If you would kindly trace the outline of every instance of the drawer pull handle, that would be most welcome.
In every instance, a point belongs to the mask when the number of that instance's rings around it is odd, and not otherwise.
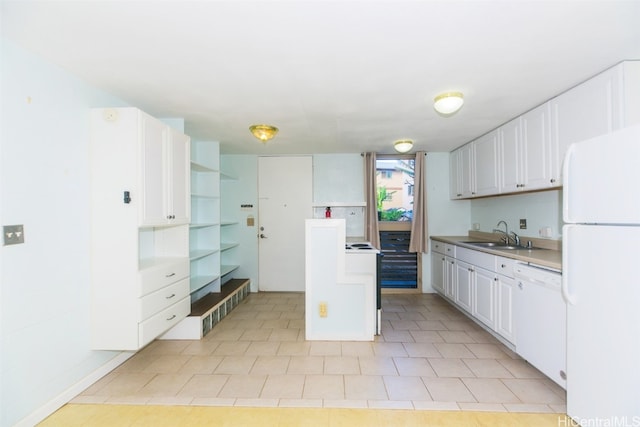
[[[164,276],[167,278],[174,276],[175,276],[176,273],[171,273],[167,275]]]
[[[175,314],[166,319],[168,321],[173,320],[176,316]]]
[[[166,297],[166,299],[170,299],[174,297],[175,297],[175,293],[172,294]]]

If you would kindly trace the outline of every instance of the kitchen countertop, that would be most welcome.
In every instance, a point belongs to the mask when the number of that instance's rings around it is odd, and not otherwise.
[[[540,249],[530,250],[526,249],[504,250],[480,247],[462,242],[485,242],[491,240],[468,236],[431,236],[432,240],[440,241],[462,247],[517,260],[560,270],[562,269],[562,253],[560,250],[544,249]]]

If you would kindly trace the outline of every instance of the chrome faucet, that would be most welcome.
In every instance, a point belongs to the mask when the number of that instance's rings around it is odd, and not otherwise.
[[[505,229],[504,231],[500,229],[494,229],[493,232],[498,232],[504,234],[504,237],[500,240],[503,240],[506,246],[507,245],[509,244],[509,232],[508,225],[504,220],[500,220],[497,224],[497,227],[504,223]]]
[[[511,233],[513,240],[515,246],[519,246],[521,245],[520,238],[516,233],[512,231]]]

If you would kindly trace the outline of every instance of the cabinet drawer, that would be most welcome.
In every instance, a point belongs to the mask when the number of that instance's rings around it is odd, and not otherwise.
[[[509,277],[514,278],[513,270],[514,271],[515,260],[513,259],[502,257],[496,256],[496,269],[495,271],[499,274]]]
[[[431,240],[431,251],[434,252],[444,254],[446,253],[445,248],[446,244],[440,241]]]
[[[140,298],[140,310],[139,321],[143,321],[154,314],[175,303],[185,297],[189,295],[189,277],[166,287]]]
[[[492,271],[495,271],[495,260],[496,256],[491,254],[461,247],[458,247],[456,253],[456,258],[463,261],[481,268]]]
[[[140,296],[143,296],[155,291],[163,288],[170,284],[185,278],[189,276],[189,261],[187,257],[184,260],[156,266],[146,269],[140,271]]]
[[[186,317],[190,312],[191,306],[189,297],[186,297],[175,304],[156,314],[138,325],[139,331],[139,344],[140,348],[144,346],[176,324]]]

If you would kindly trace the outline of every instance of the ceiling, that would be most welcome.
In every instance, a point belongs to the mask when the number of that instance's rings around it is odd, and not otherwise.
[[[285,0],[233,1],[2,1],[2,34],[13,42],[40,55],[92,84],[155,116],[185,118],[186,132],[195,140],[220,140],[222,154],[279,154],[393,152],[392,141],[405,137],[415,140],[415,151],[450,151],[624,59],[640,59],[640,1],[487,1],[475,0],[289,1]],[[465,104],[458,113],[445,118],[434,111],[432,100],[438,93],[449,90],[464,91]],[[266,145],[249,135],[248,126],[257,123],[275,124],[281,132]]]

